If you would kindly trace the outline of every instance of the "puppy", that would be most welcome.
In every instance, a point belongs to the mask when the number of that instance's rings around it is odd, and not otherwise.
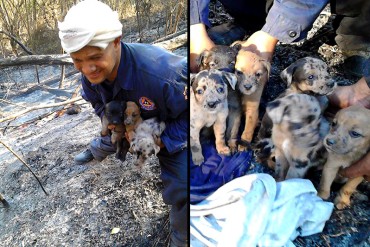
[[[134,102],[128,100],[126,109],[124,113],[124,123],[126,131],[126,137],[127,137],[129,141],[131,141],[134,135],[135,131],[139,124],[143,122],[143,120],[141,117],[140,112],[141,114],[139,106]]]
[[[287,86],[287,90],[277,97],[280,98],[293,93],[302,93],[312,95],[318,99],[322,109],[325,109],[328,105],[328,98],[325,96],[332,93],[336,86],[335,82],[329,74],[327,64],[323,61],[319,59],[311,57],[306,57],[297,60],[281,72],[280,76]],[[255,150],[258,161],[264,163],[265,161],[269,162],[269,160],[273,154],[268,150],[274,150],[270,148],[272,142],[267,139],[271,138],[272,122],[266,113],[262,119],[260,128],[257,137],[258,142]]]
[[[234,74],[212,69],[210,71],[204,70],[195,75],[191,75],[190,106],[190,143],[193,161],[195,165],[201,165],[204,159],[199,138],[201,129],[204,127],[209,127],[213,126],[216,142],[216,148],[219,154],[230,155],[230,149],[226,146],[225,141],[226,119],[228,115],[228,108],[227,95],[228,93],[227,84],[230,84],[232,88],[235,88],[236,78]]]
[[[235,67],[235,72],[237,76],[238,80],[237,88],[241,93],[243,109],[245,116],[245,125],[243,133],[242,133],[239,147],[239,151],[244,151],[249,148],[249,144],[252,140],[254,132],[258,122],[258,112],[261,96],[265,85],[268,80],[270,72],[270,63],[258,55],[252,52],[244,50],[240,50],[237,56]],[[236,139],[236,136],[239,126],[236,126],[239,121],[235,121],[236,123],[234,127],[236,129],[232,133],[231,139]]]
[[[324,110],[328,104],[328,100],[326,96],[332,93],[336,86],[336,82],[332,78],[329,73],[327,64],[323,61],[319,59],[311,57],[306,57],[298,60],[283,70],[280,75],[281,79],[286,83],[287,89],[277,98],[280,98],[293,93],[303,93],[316,96],[322,106]],[[265,113],[262,120],[261,127],[258,133],[258,139],[269,138],[271,135],[272,122]]]
[[[266,110],[273,123],[272,134],[272,140],[275,146],[275,155],[276,163],[275,168],[276,180],[280,181],[291,178],[303,178],[309,168],[324,163],[326,158],[326,153],[322,142],[323,138],[329,129],[329,125],[325,122],[321,122],[321,111],[319,102],[312,96],[304,94],[291,94],[282,98],[274,100],[268,104]]]
[[[132,138],[129,151],[135,156],[135,162],[133,163],[141,168],[147,162],[148,158],[152,155],[157,155],[160,150],[160,148],[157,144],[160,137],[165,128],[165,122],[159,122],[157,118],[151,118],[143,121],[139,124],[135,130],[134,134]]]
[[[324,145],[328,152],[328,159],[324,166],[319,188],[319,192],[318,194],[321,198],[326,199],[330,196],[330,188],[333,181],[337,175],[338,170],[349,166],[357,161],[370,151],[370,130],[369,126],[370,120],[370,110],[360,106],[353,106],[343,109],[338,112],[333,120],[330,130],[324,140]],[[338,209],[342,209],[350,205],[350,198],[358,185],[363,181],[363,177],[356,177],[348,180],[346,184],[341,189],[334,201],[334,203]]]
[[[200,70],[206,70],[215,69],[224,71],[234,73],[235,67],[235,63],[238,52],[241,48],[241,44],[236,44],[231,46],[217,45],[210,50],[206,50],[202,52],[198,60],[198,63]],[[228,113],[226,129],[226,140],[230,149],[231,154],[237,152],[237,137],[239,129],[242,111],[241,102],[241,94],[239,90],[234,90],[228,83],[228,93],[227,97],[229,113]]]
[[[210,49],[211,50],[206,50],[201,53],[197,60],[198,65],[200,71],[212,69],[225,70],[228,72],[233,72],[235,67],[235,62],[237,54],[241,47],[241,45],[237,45],[231,46],[217,45]]]
[[[116,154],[115,156],[117,159],[124,160],[127,153],[129,147],[129,143],[124,137],[125,133],[124,118],[124,113],[126,109],[126,101],[111,101],[105,105],[104,110],[104,114],[102,118],[102,125],[101,136],[108,136],[111,132],[111,140],[112,144],[116,146]]]

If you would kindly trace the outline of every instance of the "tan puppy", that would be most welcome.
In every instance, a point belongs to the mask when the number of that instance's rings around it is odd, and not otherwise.
[[[330,188],[333,181],[336,177],[339,169],[347,167],[354,163],[364,156],[370,149],[370,110],[360,106],[352,106],[347,108],[343,109],[338,112],[333,120],[330,132],[324,139],[324,145],[328,152],[328,159],[324,167],[319,189],[319,195],[321,198],[326,199],[330,196]],[[347,183],[343,186],[334,201],[334,203],[338,209],[342,209],[350,205],[350,198],[358,185],[363,181],[363,177],[358,177],[356,178],[348,179]]]
[[[239,151],[245,151],[248,147],[253,137],[254,131],[258,122],[258,112],[261,96],[265,85],[268,80],[270,72],[270,63],[266,60],[251,51],[241,50],[238,53],[235,66],[235,72],[238,78],[237,89],[241,92],[243,111],[245,114],[245,125],[244,130],[241,136],[241,140],[239,144]],[[232,139],[237,137],[231,136]],[[235,130],[233,133],[237,133]]]
[[[126,109],[124,113],[124,123],[126,130],[126,139],[127,137],[129,141],[131,141],[134,135],[135,130],[138,126],[143,120],[141,117],[140,112],[141,114],[140,109],[136,103],[131,101],[128,101],[126,107]]]
[[[291,178],[303,178],[309,168],[323,164],[326,158],[326,152],[322,142],[329,129],[328,124],[324,126],[326,122],[322,122],[320,105],[316,98],[312,96],[304,94],[291,94],[273,101],[268,104],[266,110],[273,123],[272,134],[272,140],[275,146],[275,150],[276,166],[275,165],[276,180],[280,181]]]

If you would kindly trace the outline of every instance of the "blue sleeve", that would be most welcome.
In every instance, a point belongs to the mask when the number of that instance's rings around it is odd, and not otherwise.
[[[209,0],[190,0],[190,25],[201,23],[205,24],[206,26],[210,27],[211,25],[208,19],[209,11]]]
[[[85,77],[86,76],[82,76],[81,80],[82,86],[82,92],[81,94],[84,99],[89,102],[90,102],[95,111],[96,114],[101,118],[103,114],[104,110],[104,104],[102,101],[101,95],[98,93],[97,92],[97,91]]]
[[[273,6],[271,8],[267,16],[265,25],[263,26],[262,31],[268,33],[279,40],[285,43],[297,42],[305,38],[306,38],[308,31],[311,29],[314,22],[320,13],[329,1],[327,0],[274,0]]]
[[[166,147],[169,153],[174,153],[179,151],[187,147],[189,123],[188,114],[188,100],[187,77],[187,67],[186,63],[182,63],[182,71],[178,75],[176,79],[169,82],[163,88],[163,94],[164,102],[163,102],[166,107],[167,116],[165,121],[166,127],[164,131],[161,136],[162,141]]]

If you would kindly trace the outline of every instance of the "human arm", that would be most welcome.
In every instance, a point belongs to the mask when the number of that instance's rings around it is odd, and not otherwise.
[[[81,94],[83,98],[87,101],[91,103],[92,107],[93,107],[96,114],[102,119],[104,112],[104,103],[103,103],[101,95],[97,92],[96,88],[87,80],[85,76],[82,76],[81,80],[82,88],[82,92]]]
[[[366,180],[370,181],[370,152],[368,152],[363,158],[350,166],[346,168],[340,170],[339,173],[341,176],[349,178],[353,178],[363,176]]]

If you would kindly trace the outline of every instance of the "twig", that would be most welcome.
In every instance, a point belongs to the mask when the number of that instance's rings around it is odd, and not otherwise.
[[[9,203],[5,200],[3,196],[0,194],[0,201],[4,206],[4,208],[8,208],[9,207]]]
[[[28,164],[14,151],[6,144],[2,141],[0,139],[0,143],[6,148],[15,156],[24,164],[36,179],[41,187],[45,194],[48,195],[48,194],[41,183],[39,179],[36,175],[32,170]]]
[[[5,103],[13,105],[19,107],[27,109],[25,108],[28,108],[22,105],[17,104],[3,99],[0,99],[0,101]]]
[[[82,97],[78,97],[76,98],[62,102],[51,104],[45,104],[32,107],[29,108],[14,114],[4,118],[0,119],[0,123],[6,121],[10,120],[22,115],[31,111],[37,110],[39,109],[48,108],[65,105],[70,103],[78,101],[83,99]]]

